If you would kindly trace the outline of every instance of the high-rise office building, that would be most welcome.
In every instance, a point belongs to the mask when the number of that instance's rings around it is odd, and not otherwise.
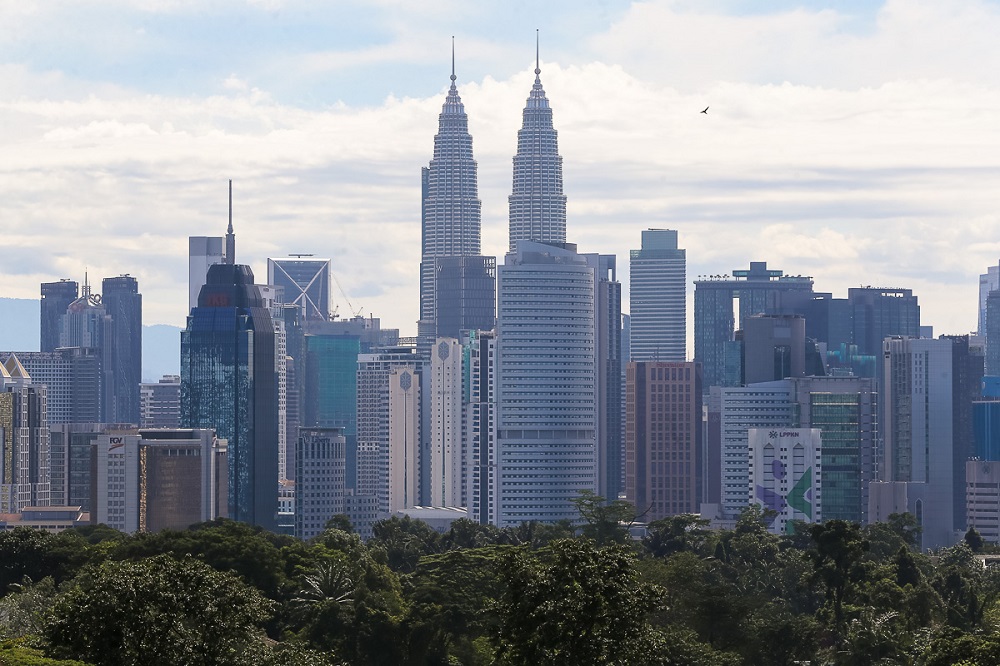
[[[390,422],[394,416],[411,419],[408,426],[412,426],[411,404],[403,398],[412,397],[397,395],[397,411],[393,413],[390,398],[390,376],[396,371],[397,391],[403,390],[401,374],[405,370],[409,376],[409,392],[419,385],[424,363],[412,347],[395,347],[375,350],[357,356],[357,466],[356,495],[378,497],[379,518],[388,518],[390,514],[390,459],[394,433],[398,435],[398,440],[402,445],[413,444],[411,430],[400,421],[395,432],[390,432]],[[398,409],[407,409],[405,414]]]
[[[40,322],[40,352],[51,352],[60,346],[60,322],[69,305],[79,297],[79,286],[77,282],[67,279],[63,279],[57,282],[41,283]]]
[[[498,486],[497,494],[499,526],[507,526],[533,520],[548,522],[578,518],[573,501],[582,490],[598,490],[598,442],[597,311],[594,267],[568,243],[565,247],[519,240],[517,252],[508,254],[498,273],[497,364],[496,397]]]
[[[516,252],[518,240],[527,240],[548,243],[566,243],[566,197],[563,192],[562,158],[558,152],[557,132],[554,128],[552,112],[540,79],[540,68],[536,46],[535,80],[523,111],[522,126],[518,133],[517,152],[513,159],[513,188],[509,200],[509,252]]]
[[[985,300],[984,315],[979,334],[986,338],[985,374],[989,376],[1000,376],[1000,289],[989,292]]]
[[[421,505],[423,448],[421,418],[422,393],[421,388],[421,376],[417,374],[415,364],[390,368],[388,378],[389,407],[388,416],[388,500],[389,514],[393,515],[403,509]]]
[[[978,324],[977,333],[984,336],[986,330],[987,304],[987,299],[990,293],[1000,289],[1000,265],[988,266],[987,272],[980,275],[979,283],[978,316],[977,320]]]
[[[183,530],[195,523],[226,517],[228,479],[225,442],[216,438],[213,429],[116,430],[110,429],[96,438],[94,501],[92,509],[96,514],[96,521],[124,532],[155,532],[166,529]]]
[[[75,347],[71,348],[59,348],[53,352],[14,352],[36,384],[48,386],[48,424],[101,422],[102,384],[100,354],[99,350]],[[6,360],[7,354],[0,355],[0,360]]]
[[[841,519],[850,522],[867,523],[868,497],[869,484],[876,478],[876,444],[878,437],[878,401],[874,379],[855,377],[800,377],[784,381],[790,386],[795,413],[794,427],[819,429],[822,447],[823,519]]]
[[[463,441],[468,463],[468,519],[481,524],[498,524],[496,444],[495,418],[496,334],[492,332],[470,332],[463,340],[463,363],[467,364],[463,373],[468,379],[463,419],[464,436]]]
[[[815,524],[824,520],[824,482],[820,431],[816,428],[786,428],[774,429],[752,428],[748,431],[749,453],[749,491],[751,502],[773,512],[764,516],[770,532],[781,534],[791,529],[790,522],[796,520]]]
[[[90,512],[93,508],[91,503],[96,491],[92,483],[92,475],[96,459],[94,446],[99,436],[107,431],[130,430],[131,424],[77,423],[61,423],[50,427],[49,451],[50,455],[50,496],[52,505],[67,506],[79,506],[85,511]],[[96,523],[96,509],[91,517]]]
[[[436,258],[435,286],[436,336],[457,338],[463,331],[478,330],[492,330],[495,324],[496,270],[496,258],[477,256],[452,256]]]
[[[616,255],[584,254],[594,272],[595,296],[595,336],[597,371],[597,393],[598,495],[611,500],[615,500],[624,489],[624,456],[622,394],[621,376],[623,365],[621,329],[621,284],[616,278]]]
[[[205,282],[209,267],[215,264],[225,263],[225,242],[223,237],[191,236],[189,240],[189,299],[188,312],[197,306],[200,291]]]
[[[790,377],[800,377],[805,375],[805,318],[799,315],[753,315],[744,320],[742,342],[742,384],[751,384],[779,380]]]
[[[294,533],[297,538],[307,540],[321,534],[327,522],[336,515],[345,513],[346,442],[342,430],[335,428],[309,428],[301,428],[296,446],[295,525]]]
[[[277,481],[282,482],[288,480],[289,474],[287,467],[290,449],[294,451],[297,432],[288,437],[287,416],[288,392],[286,333],[284,314],[285,305],[281,301],[282,287],[270,285],[257,285],[264,307],[269,311],[274,332],[274,346],[275,374],[277,381],[276,393],[278,406],[277,421],[278,443],[278,472]]]
[[[109,331],[110,323],[100,295],[92,294],[89,282],[85,279],[81,295],[68,306],[60,321],[60,332],[59,347],[79,347],[95,349],[105,356],[105,345],[110,335]]]
[[[379,318],[358,316],[350,319],[309,323],[303,339],[302,390],[300,424],[305,427],[338,428],[346,438],[346,482],[348,488],[355,489],[357,472],[358,354],[370,353],[384,341]],[[398,336],[394,336],[393,342],[398,342]]]
[[[165,375],[156,383],[141,383],[140,388],[140,428],[178,428],[180,424],[180,375]]]
[[[883,521],[892,513],[911,512],[921,527],[921,546],[926,549],[952,545],[954,538],[954,390],[953,341],[944,339],[938,340],[896,337],[884,340],[884,374],[880,388],[883,416],[881,423],[883,447],[878,481],[869,486],[869,521]]]
[[[464,437],[463,409],[464,405],[463,350],[458,340],[454,338],[438,338],[432,351],[430,362],[430,410],[431,416],[428,464],[429,490],[429,503],[434,506],[467,507],[467,460]]]
[[[45,386],[34,384],[31,377],[15,355],[11,354],[0,368],[0,513],[18,513],[25,507],[48,506],[50,502],[49,435],[46,411],[47,407],[47,390]]]
[[[853,340],[861,354],[875,354],[877,359],[881,357],[882,341],[888,337],[895,336],[920,337],[920,310],[917,298],[910,289],[865,287],[848,289],[848,300],[852,311],[854,335]],[[877,372],[882,365],[877,362]]]
[[[457,90],[453,51],[451,82],[439,119],[439,129],[434,138],[433,156],[428,166],[422,169],[420,296],[420,318],[418,322],[418,344],[421,354],[427,356],[436,337],[457,337],[461,330],[492,328],[494,316],[496,258],[481,256],[481,202],[478,197],[477,166],[473,156],[472,138],[468,130],[468,118]]]
[[[794,423],[794,410],[792,402],[792,388],[785,382],[771,382],[745,387],[725,387],[720,390],[721,478],[721,518],[734,521],[751,502],[749,487],[749,448],[748,431],[752,428],[767,428],[772,429],[792,427]]]
[[[265,306],[249,266],[226,263],[211,266],[196,307],[192,310],[181,336],[181,423],[184,428],[214,428],[219,437],[228,441],[228,517],[274,530],[276,525],[278,485],[278,409],[274,330],[269,310]]]
[[[288,258],[268,259],[267,266],[268,284],[281,288],[283,292],[280,299],[283,303],[298,305],[305,321],[327,321],[330,317],[330,302],[331,260],[314,258],[308,255],[292,255]]]
[[[132,423],[138,425],[140,418],[140,386],[142,375],[142,297],[138,290],[137,279],[127,275],[102,280],[102,302],[106,315],[110,319],[103,361],[105,400],[104,421],[109,422]]]
[[[702,395],[700,366],[692,362],[649,361],[628,363],[626,388],[625,495],[647,522],[682,513],[699,513],[701,500],[702,418]]]
[[[962,530],[966,529],[966,506],[965,501],[966,467],[965,463],[976,456],[976,440],[974,422],[974,405],[981,397],[984,372],[984,356],[982,347],[971,342],[968,334],[959,336],[941,336],[940,340],[946,340],[952,342],[952,351],[953,447],[953,505],[955,530]]]
[[[703,363],[704,375],[703,390],[708,391],[709,387],[726,385],[727,355],[738,364],[740,348],[732,345],[736,328],[741,328],[748,317],[758,314],[804,314],[813,298],[813,280],[808,276],[785,276],[781,270],[768,269],[766,262],[751,262],[749,270],[734,270],[731,276],[703,276],[695,281],[694,304],[695,324],[694,328],[695,360]],[[734,321],[734,299],[738,300],[739,322]],[[732,376],[728,385],[733,385]]]
[[[677,230],[650,229],[642,231],[641,248],[630,252],[630,357],[624,360],[647,361],[686,361],[686,250],[678,248]]]

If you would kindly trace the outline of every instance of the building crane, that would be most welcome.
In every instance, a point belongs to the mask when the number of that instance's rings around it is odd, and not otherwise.
[[[349,309],[354,317],[361,316],[361,312],[363,311],[363,307],[356,310],[355,309],[352,304],[335,273],[331,270],[331,275],[333,278]],[[339,305],[336,309],[339,310]]]

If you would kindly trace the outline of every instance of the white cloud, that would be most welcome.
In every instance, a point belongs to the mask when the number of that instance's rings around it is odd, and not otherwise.
[[[616,253],[626,286],[628,250],[636,247],[643,227],[675,227],[688,251],[689,275],[726,273],[759,259],[793,274],[813,274],[817,289],[842,294],[859,283],[911,286],[921,299],[924,318],[943,332],[962,332],[974,326],[977,274],[1000,257],[995,188],[1000,172],[1000,86],[980,73],[993,65],[992,48],[970,74],[960,65],[985,34],[1000,31],[994,6],[972,1],[951,8],[916,2],[888,2],[870,33],[847,32],[845,17],[829,10],[738,18],[685,12],[668,3],[641,4],[590,45],[604,61],[542,62],[542,78],[553,107],[564,161],[570,236],[583,250]],[[37,264],[0,264],[5,296],[34,297],[42,280],[130,273],[139,277],[148,321],[182,325],[186,300],[186,235],[222,234],[227,217],[226,179],[233,178],[238,255],[263,275],[265,257],[303,251],[329,257],[353,304],[412,334],[417,307],[420,170],[430,159],[445,76],[421,98],[388,97],[379,105],[304,109],[277,100],[248,82],[258,80],[249,69],[222,79],[220,94],[206,97],[143,93],[113,84],[95,86],[58,71],[38,75],[22,65],[0,65],[0,89],[13,92],[0,101],[0,194],[5,252],[37,257]],[[506,216],[516,132],[534,74],[525,68],[511,77],[459,83],[474,139],[483,209],[484,252],[502,254],[507,245]],[[411,58],[420,41],[413,34],[393,45],[359,50],[354,65]],[[921,35],[928,39],[927,55],[913,55]]]

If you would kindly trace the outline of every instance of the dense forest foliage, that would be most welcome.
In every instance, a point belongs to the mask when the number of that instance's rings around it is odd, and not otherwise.
[[[127,536],[101,526],[53,534],[22,528],[0,534],[0,664],[178,665],[239,664],[289,665],[394,664],[682,664],[686,665],[841,664],[1000,665],[1000,573],[974,556],[988,546],[971,530],[964,542],[929,556],[915,551],[916,527],[908,514],[865,527],[834,520],[818,525],[799,524],[789,536],[770,535],[759,510],[749,508],[733,530],[712,531],[696,515],[679,516],[653,522],[645,539],[634,541],[620,522],[629,508],[588,495],[580,499],[582,526],[527,524],[504,530],[460,520],[444,535],[415,520],[393,518],[378,524],[373,539],[364,544],[341,517],[309,543],[228,521],[203,523],[186,530]]]

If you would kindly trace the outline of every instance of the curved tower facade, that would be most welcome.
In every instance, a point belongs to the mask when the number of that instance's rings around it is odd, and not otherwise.
[[[439,259],[447,257],[473,257],[481,255],[481,202],[478,196],[477,165],[473,157],[472,138],[468,130],[468,118],[457,90],[453,53],[451,85],[439,116],[439,130],[434,139],[433,157],[428,167],[422,169],[422,248],[420,272],[420,319],[418,323],[418,336],[422,347],[429,349],[438,335],[457,335],[457,331],[438,331],[443,305],[437,297],[438,274],[441,270]],[[492,319],[492,287],[489,296]]]
[[[509,202],[509,251],[515,252],[517,240],[528,240],[546,243],[566,243],[566,197],[563,193],[562,158],[558,153],[557,132],[553,127],[552,112],[540,80],[540,70],[536,53],[536,77],[523,112],[522,128],[518,132],[518,148],[513,160],[513,187]]]

